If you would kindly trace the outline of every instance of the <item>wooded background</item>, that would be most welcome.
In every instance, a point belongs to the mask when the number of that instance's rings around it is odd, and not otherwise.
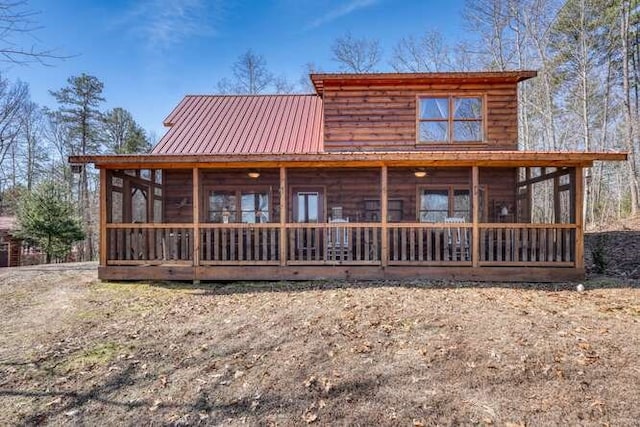
[[[640,195],[640,124],[639,120],[640,80],[640,11],[637,0],[472,0],[465,3],[459,41],[451,43],[438,31],[427,29],[421,34],[409,34],[394,43],[390,51],[383,51],[380,41],[347,33],[335,39],[330,47],[336,69],[323,70],[307,58],[299,59],[304,71],[298,81],[271,73],[264,57],[252,50],[240,54],[228,77],[203,88],[203,92],[244,94],[314,92],[308,77],[309,72],[339,71],[359,73],[378,72],[418,72],[538,69],[538,77],[519,85],[519,143],[522,150],[628,151],[629,161],[622,163],[598,163],[585,174],[586,221],[589,228],[638,214]],[[73,174],[67,162],[68,155],[146,152],[155,142],[123,107],[104,111],[103,84],[97,77],[83,74],[69,77],[66,87],[50,89],[58,108],[44,108],[31,101],[28,82],[9,81],[0,74],[0,215],[13,215],[21,199],[43,183],[54,182],[63,188],[67,201],[72,203],[83,225],[86,240],[76,253],[79,260],[96,259],[97,179],[95,171],[87,168]],[[19,50],[5,42],[10,31],[31,31],[32,14],[26,2],[0,1],[0,22],[9,23],[0,35],[0,57],[6,62],[36,66],[45,61],[55,62],[58,58],[48,50]],[[551,209],[550,198],[541,193],[535,205],[542,210]]]

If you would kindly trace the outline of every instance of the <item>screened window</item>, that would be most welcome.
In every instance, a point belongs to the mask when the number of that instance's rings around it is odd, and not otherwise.
[[[440,97],[423,97],[419,99],[418,142],[425,143],[478,142],[483,141],[483,106],[482,97],[442,96]]]
[[[420,222],[445,222],[445,218],[450,217],[455,217],[464,218],[467,223],[471,220],[471,199],[469,190],[465,189],[423,189],[420,194],[420,209],[419,216]]]

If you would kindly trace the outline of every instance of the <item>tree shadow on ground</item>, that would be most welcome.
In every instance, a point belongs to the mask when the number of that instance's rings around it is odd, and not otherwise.
[[[48,387],[41,390],[0,389],[0,398],[19,397],[39,400],[43,403],[37,409],[20,420],[20,425],[36,425],[61,422],[59,416],[64,416],[68,422],[82,424],[88,420],[101,418],[110,407],[123,409],[141,420],[163,418],[168,410],[173,410],[177,415],[171,424],[178,425],[187,425],[238,420],[245,420],[252,417],[260,419],[266,416],[282,414],[288,417],[301,417],[310,409],[317,409],[314,405],[322,398],[332,400],[355,402],[373,398],[378,388],[390,379],[381,376],[352,380],[337,381],[330,389],[323,388],[320,383],[310,384],[301,384],[299,390],[293,390],[285,395],[270,392],[234,397],[232,393],[225,397],[219,389],[224,385],[214,384],[201,390],[192,398],[186,401],[158,401],[151,399],[119,400],[111,397],[118,393],[126,397],[128,388],[141,388],[133,364],[110,377],[103,383],[94,385],[86,390],[56,390]],[[86,407],[90,402],[102,406],[96,414],[95,407]],[[57,405],[42,402],[50,399],[60,399]],[[110,417],[111,422],[119,415],[113,412]]]

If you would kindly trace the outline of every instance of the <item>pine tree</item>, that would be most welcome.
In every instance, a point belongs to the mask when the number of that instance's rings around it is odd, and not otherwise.
[[[57,121],[65,125],[68,130],[69,142],[69,154],[76,155],[98,154],[102,149],[102,143],[101,132],[103,120],[99,105],[106,100],[102,96],[103,84],[98,78],[83,73],[79,76],[72,76],[67,81],[69,85],[57,91],[50,92],[56,99],[60,106],[58,110],[53,113]],[[81,171],[78,191],[79,197],[79,206],[83,221],[86,239],[82,256],[82,260],[90,260],[94,258],[95,249],[93,244],[94,238],[89,187],[89,178],[87,168],[83,167]]]
[[[78,220],[73,214],[73,207],[67,200],[66,196],[59,186],[52,182],[45,182],[39,186],[32,192],[25,195],[21,200],[18,211],[19,236],[29,243],[42,249],[46,254],[46,262],[50,263],[53,258],[62,258],[70,252],[73,243],[84,239],[84,233]]]

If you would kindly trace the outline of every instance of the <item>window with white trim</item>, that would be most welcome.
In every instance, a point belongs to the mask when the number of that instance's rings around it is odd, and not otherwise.
[[[479,96],[431,96],[429,97],[419,97],[418,102],[418,143],[478,143],[484,141],[483,128],[483,98]]]

